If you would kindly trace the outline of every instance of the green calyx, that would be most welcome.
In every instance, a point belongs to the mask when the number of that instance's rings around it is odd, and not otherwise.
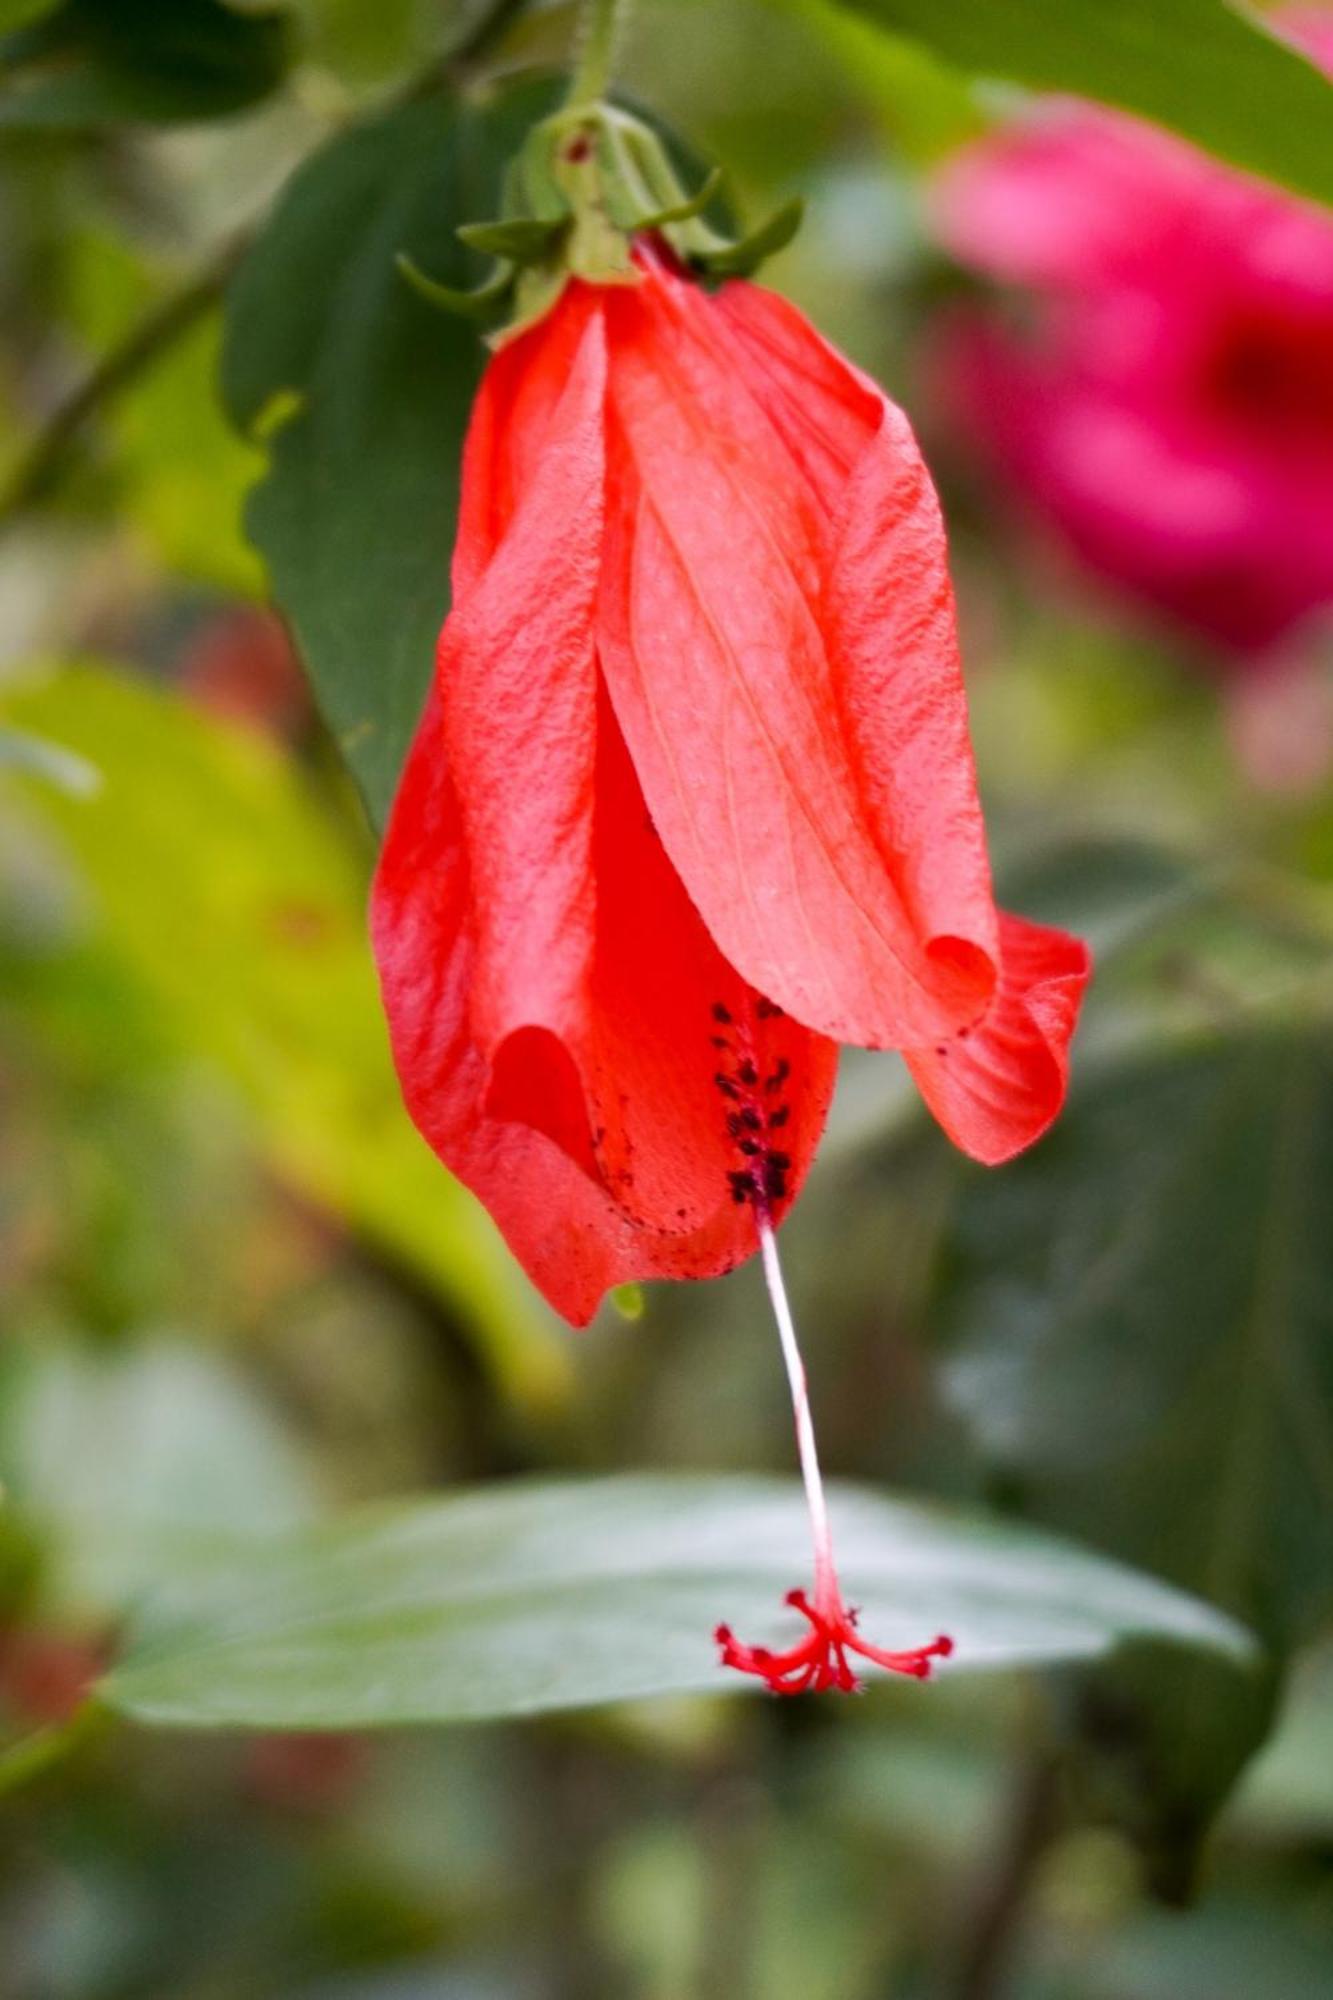
[[[534,127],[508,170],[502,218],[459,228],[461,241],[496,260],[491,275],[472,292],[440,285],[401,255],[398,268],[422,297],[447,312],[489,319],[504,310],[503,322],[490,338],[497,344],[532,325],[551,309],[571,277],[600,285],[636,283],[633,242],[646,234],[662,238],[681,261],[707,277],[745,276],[789,241],[802,221],[802,203],[791,201],[746,236],[729,238],[703,219],[722,186],[722,172],[716,168],[692,194],[685,191],[658,135],[643,120],[615,106],[602,102],[563,109]]]

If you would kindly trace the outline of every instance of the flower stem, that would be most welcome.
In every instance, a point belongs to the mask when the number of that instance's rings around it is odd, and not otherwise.
[[[88,423],[215,307],[249,240],[243,233],[228,240],[207,259],[186,283],[148,311],[48,416],[38,433],[19,455],[0,494],[0,525],[21,514],[44,497]]]
[[[766,1283],[778,1328],[791,1393],[799,1458],[811,1521],[815,1559],[815,1596],[817,1605],[838,1592],[828,1514],[808,1395],[807,1381],[781,1267],[775,1233],[765,1212],[756,1210],[756,1222]]]
[[[87,1699],[66,1721],[47,1724],[0,1751],[0,1796],[20,1789],[61,1764],[108,1726],[112,1718],[95,1700]]]
[[[609,88],[617,36],[627,11],[628,0],[583,0],[575,44],[575,57],[567,104],[572,109],[593,106],[604,98]]]

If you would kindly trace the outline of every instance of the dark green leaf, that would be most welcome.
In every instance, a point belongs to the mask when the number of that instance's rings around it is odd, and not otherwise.
[[[1206,866],[1132,841],[1082,840],[1002,870],[1005,904],[1089,937],[1097,969],[1075,1051],[1072,1102],[1039,1149],[995,1175],[971,1169],[922,1131],[919,1111],[871,1059],[846,1065],[836,1133],[848,1164],[869,1141],[894,1136],[893,1185],[939,1186],[938,1307],[917,1303],[954,1344],[943,1386],[1009,1507],[1222,1602],[1266,1633],[1281,1659],[1331,1599],[1333,1380],[1328,1344],[1333,1247],[1324,1213],[1333,1189],[1333,1151],[1317,1124],[1330,1105],[1328,1035],[1318,1024],[1330,949],[1316,910],[1287,883],[1254,870]],[[1186,1893],[1206,1825],[1269,1727],[1277,1677],[1239,1676],[1198,1658],[1105,1665],[1083,1683],[1071,1724],[1110,1816],[1133,1835],[1161,1892]]]
[[[1220,0],[989,0],[844,0],[845,5],[890,29],[914,38],[958,68],[975,75],[1094,98],[1157,121],[1224,159],[1326,202],[1333,202],[1333,150],[1327,140],[1333,117],[1333,89],[1307,61]]]
[[[1193,1049],[1133,1059],[1096,1077],[1041,1148],[1000,1175],[969,1177],[957,1220],[948,1304],[955,1346],[949,1377],[952,1399],[1028,1512],[1222,1604],[1283,1648],[1309,1634],[1333,1606],[1333,1066],[1333,1037],[1319,1024],[1293,1032],[1232,1029]]]
[[[0,0],[0,35],[8,36],[18,29],[25,26],[42,14],[52,12],[58,0]]]
[[[1333,942],[1326,915],[1293,879],[1232,862],[1181,853],[1124,838],[1081,839],[1043,851],[1002,870],[1004,905],[1076,932],[1090,942],[1096,971],[1075,1050],[1075,1080],[1080,1086],[1137,1052],[1161,1051],[1170,1043],[1197,1043],[1202,1034],[1237,1031],[1262,1017],[1289,1020],[1317,1005]]]
[[[865,20],[832,0],[780,0],[784,11],[808,22],[818,41],[836,57],[856,92],[876,118],[895,154],[917,167],[927,168],[963,142],[978,135],[986,125],[971,79],[938,59],[924,44],[886,31],[882,23]]]
[[[497,212],[503,168],[527,127],[550,103],[550,89],[526,84],[481,107],[435,99],[399,109],[331,143],[300,170],[232,288],[223,368],[224,390],[233,418],[248,431],[284,401],[290,413],[272,437],[269,474],[252,498],[248,523],[299,642],[323,708],[377,820],[383,818],[419,711],[447,598],[460,457],[471,398],[485,354],[475,330],[433,311],[405,282],[395,262],[400,253],[446,286],[475,286],[485,268],[457,242],[457,227]]]
[[[1137,1847],[1148,1885],[1155,1896],[1176,1906],[1188,1902],[1196,1892],[1199,1857],[1211,1824],[1239,1776],[1270,1731],[1280,1686],[1280,1668],[1271,1660],[1259,1671],[1243,1671],[1216,1653],[1170,1651],[1150,1643],[1067,1676],[1057,1690],[1065,1737],[1080,1770],[1085,1810],[1118,1826]]]
[[[450,1721],[541,1712],[667,1692],[737,1690],[746,1684],[717,1667],[711,1630],[724,1617],[753,1638],[778,1638],[793,1618],[780,1601],[804,1568],[808,1530],[800,1488],[764,1480],[646,1476],[501,1488],[460,1497],[377,1509],[321,1530],[238,1546],[228,1564],[212,1556],[165,1591],[101,1694],[111,1705],[144,1721],[178,1726],[333,1727]],[[1228,1621],[1155,1582],[1023,1529],[841,1488],[832,1497],[844,1576],[869,1628],[893,1644],[948,1629],[956,1639],[958,1669],[1095,1657],[1138,1635],[1214,1650],[1242,1664],[1252,1658],[1246,1636]]]
[[[277,8],[237,11],[217,0],[66,0],[59,8],[7,37],[0,51],[0,128],[77,129],[121,121],[167,123],[217,118],[239,111],[270,93],[284,78],[291,55],[290,17]]]
[[[1135,1057],[1274,1014],[1289,1019],[1317,990],[1333,944],[1323,913],[1288,880],[1125,837],[1088,836],[1062,841],[1004,861],[998,871],[1002,905],[1074,932],[1090,944],[1095,970],[1075,1045],[1073,1072],[1076,1092]],[[902,1068],[876,1054],[847,1050],[825,1151],[846,1155],[926,1126],[918,1096]]]

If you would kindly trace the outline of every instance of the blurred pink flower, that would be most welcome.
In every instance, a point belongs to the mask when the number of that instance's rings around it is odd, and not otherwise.
[[[952,356],[953,389],[971,429],[1088,564],[1119,588],[1215,645],[1224,665],[1253,667],[1308,618],[1333,604],[1333,215],[1229,169],[1179,141],[1121,114],[1063,102],[967,149],[945,169],[935,191],[936,222],[960,260],[1029,291],[1032,307],[1022,331],[989,313],[968,318]],[[1333,7],[1285,14],[1283,31],[1333,73]]]

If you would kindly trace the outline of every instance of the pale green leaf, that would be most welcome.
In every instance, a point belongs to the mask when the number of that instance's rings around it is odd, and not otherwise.
[[[753,1640],[778,1641],[800,1623],[781,1600],[805,1569],[808,1526],[798,1485],[759,1479],[644,1475],[503,1488],[375,1509],[311,1532],[243,1545],[225,1562],[216,1553],[164,1589],[101,1694],[110,1705],[141,1720],[169,1726],[362,1727],[520,1715],[666,1693],[737,1691],[752,1684],[719,1668],[711,1632],[724,1619]],[[1251,1658],[1250,1641],[1229,1620],[1157,1582],[1026,1529],[844,1487],[831,1497],[844,1581],[866,1628],[886,1644],[910,1644],[947,1629],[958,1646],[950,1671],[1097,1658],[1130,1641],[1149,1638],[1216,1651],[1243,1668]]]
[[[450,1300],[511,1393],[540,1400],[560,1393],[568,1375],[564,1348],[483,1213],[431,1154],[407,1118],[391,1063],[366,937],[364,865],[352,839],[281,750],[255,733],[222,726],[131,677],[85,665],[6,692],[4,717],[97,766],[103,782],[94,798],[73,799],[46,786],[30,788],[31,806],[57,834],[91,892],[105,933],[182,1046],[206,1056],[228,1075],[252,1107],[272,1161],[291,1183],[323,1203]]]

